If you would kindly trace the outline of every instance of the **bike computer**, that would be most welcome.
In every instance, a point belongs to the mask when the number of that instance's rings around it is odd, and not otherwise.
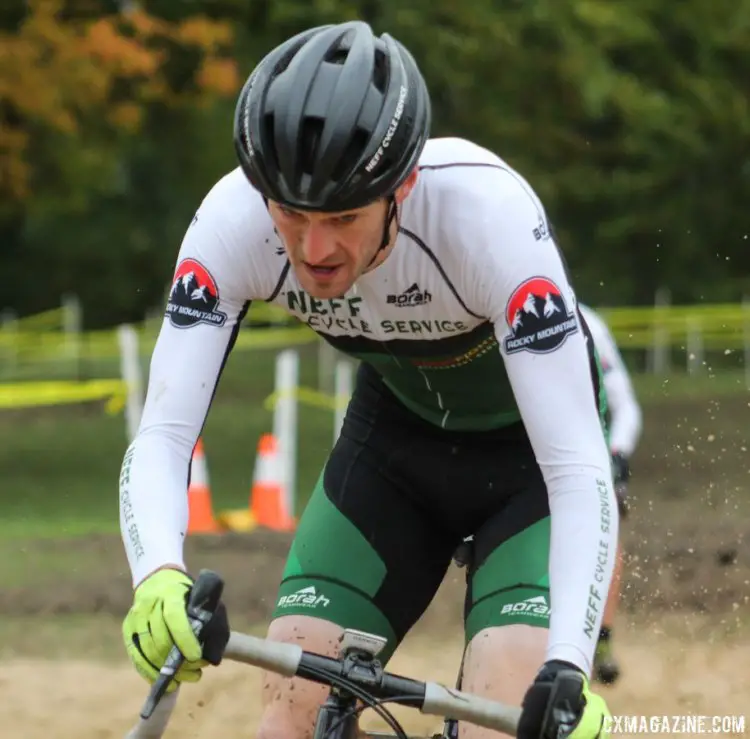
[[[388,640],[381,636],[353,629],[345,629],[344,633],[341,639],[341,647],[342,653],[346,653],[352,650],[357,650],[365,652],[375,657],[379,654],[386,645]]]

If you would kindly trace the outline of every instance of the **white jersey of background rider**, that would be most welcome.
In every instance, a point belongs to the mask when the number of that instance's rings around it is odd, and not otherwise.
[[[401,209],[401,225],[427,242],[464,301],[465,308],[439,279],[436,264],[401,233],[385,263],[362,277],[346,297],[361,296],[358,317],[367,317],[371,325],[398,310],[387,303],[384,293],[413,284],[428,285],[433,300],[420,307],[420,316],[466,322],[492,320],[515,399],[548,488],[551,513],[550,595],[552,606],[547,658],[567,660],[590,671],[616,548],[618,523],[608,453],[594,398],[586,344],[575,310],[575,298],[554,242],[546,230],[546,214],[530,186],[497,156],[463,139],[429,140],[421,160],[418,182]],[[239,316],[249,300],[268,298],[276,290],[286,258],[262,199],[237,169],[218,182],[204,200],[184,238],[177,263],[202,272],[197,290],[213,289],[219,299],[207,320],[179,328],[166,317],[152,357],[148,390],[139,433],[125,455],[120,484],[121,530],[135,584],[164,563],[183,564],[182,548],[188,519],[186,484],[191,453],[199,435]],[[538,354],[516,346],[509,354],[503,342],[513,336],[511,309],[520,311],[519,292],[530,280],[559,293],[569,319],[557,348]],[[288,289],[299,289],[292,269],[284,280]],[[178,266],[174,284],[189,277],[187,269]],[[466,387],[466,393],[482,393],[481,387]]]
[[[628,373],[613,336],[603,319],[589,306],[578,303],[585,320],[589,327],[600,358],[609,408],[611,414],[610,429],[610,447],[613,453],[619,452],[628,458],[632,455],[637,445],[642,428],[642,413]]]

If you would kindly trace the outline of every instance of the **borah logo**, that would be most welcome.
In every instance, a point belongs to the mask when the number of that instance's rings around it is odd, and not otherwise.
[[[509,354],[525,350],[537,354],[551,353],[563,344],[568,335],[575,333],[578,329],[578,323],[574,314],[569,311],[559,288],[552,280],[544,277],[534,277],[523,282],[512,294],[506,306],[506,319],[511,333],[504,338],[504,350]]]
[[[522,601],[505,605],[501,610],[501,614],[522,614],[537,617],[548,617],[550,613],[550,609],[545,596],[541,595],[526,599]]]
[[[294,593],[281,597],[276,606],[280,608],[295,606],[299,607],[314,608],[320,606],[325,608],[330,604],[330,600],[321,593],[317,592],[315,586],[309,586],[299,590]]]
[[[180,262],[176,270],[166,310],[166,314],[174,327],[185,328],[203,323],[220,327],[226,322],[227,314],[218,310],[219,294],[215,280],[205,267],[197,260],[188,258]]]
[[[421,291],[417,283],[414,283],[402,293],[398,295],[387,295],[386,302],[389,304],[394,304],[398,307],[415,307],[429,303],[432,299],[432,295],[427,291]]]

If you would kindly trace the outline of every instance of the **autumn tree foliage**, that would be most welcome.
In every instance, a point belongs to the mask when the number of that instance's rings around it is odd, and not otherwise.
[[[90,17],[72,13],[60,1],[32,0],[17,29],[0,32],[0,198],[7,209],[34,198],[53,199],[61,208],[80,206],[95,183],[107,183],[116,174],[122,141],[142,134],[148,114],[155,109],[189,109],[210,103],[215,98],[233,94],[239,84],[236,64],[226,53],[232,37],[229,25],[198,16],[171,22],[150,16],[139,8]]]

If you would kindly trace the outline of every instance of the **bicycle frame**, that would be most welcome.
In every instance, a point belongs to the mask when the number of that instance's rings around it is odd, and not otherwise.
[[[334,687],[338,679],[345,678],[374,699],[386,700],[398,697],[398,703],[418,710],[424,714],[466,722],[515,736],[520,715],[520,709],[431,682],[422,682],[383,671],[376,659],[363,660],[361,653],[336,659],[303,650],[297,645],[281,643],[232,631],[224,655],[225,659],[247,664],[289,677],[296,676]],[[141,719],[125,739],[161,739],[167,727],[179,690],[163,697],[148,720]],[[317,726],[318,736],[351,709],[354,699],[347,691],[334,691],[321,710]],[[352,727],[356,727],[356,717],[352,715],[350,721],[342,721],[335,739],[352,739]]]

